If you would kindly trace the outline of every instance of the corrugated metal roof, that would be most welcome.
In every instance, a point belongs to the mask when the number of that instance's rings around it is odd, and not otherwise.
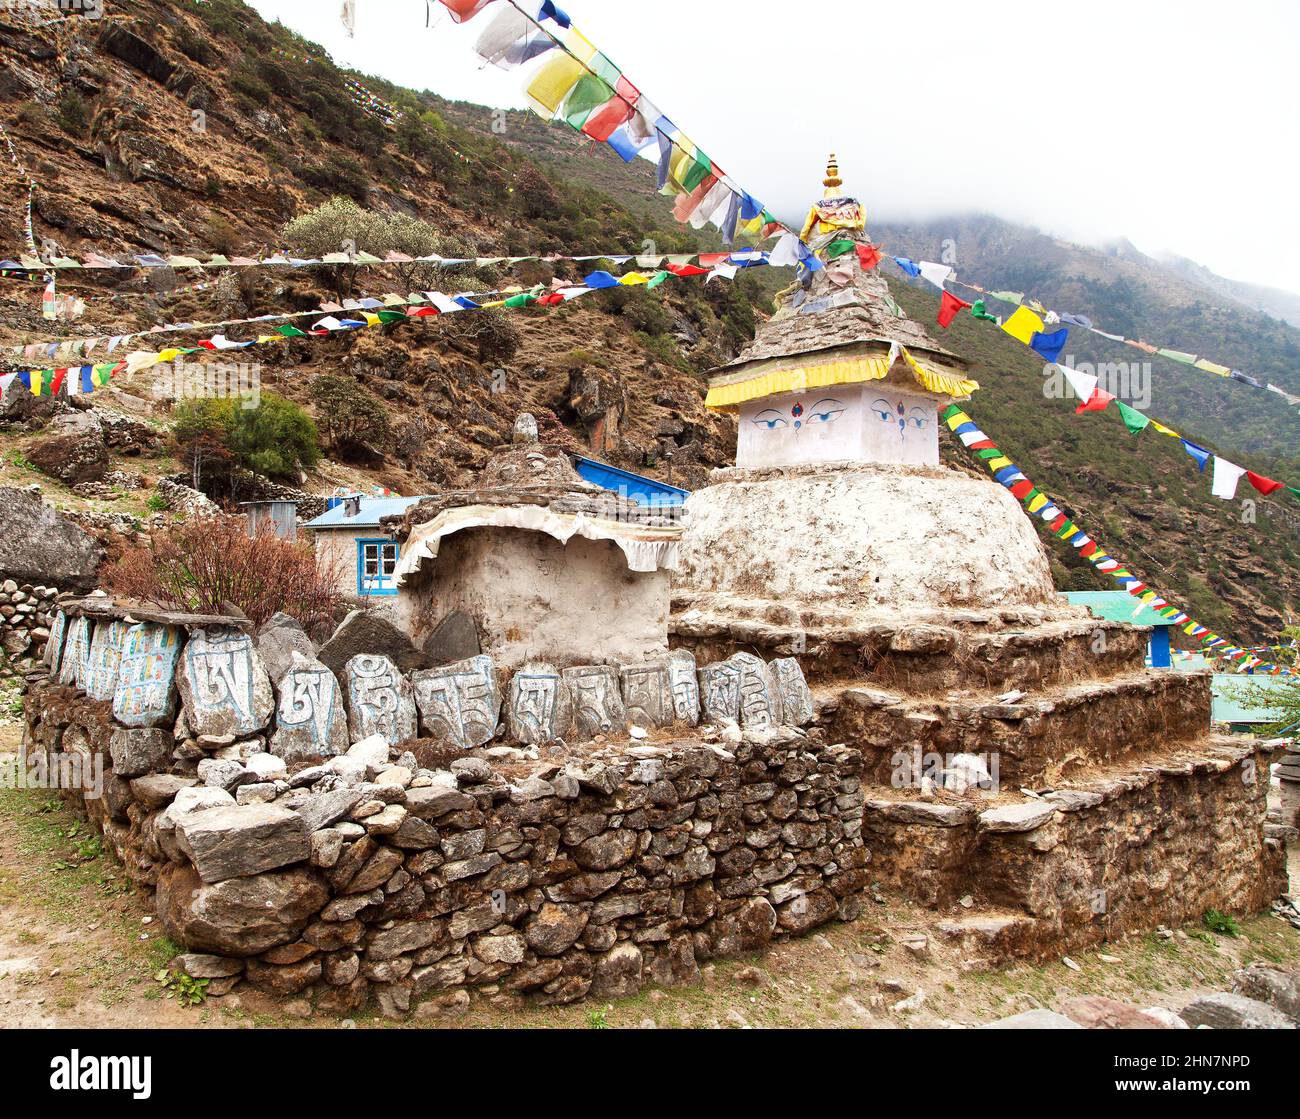
[[[1270,694],[1279,693],[1291,686],[1286,679],[1267,676],[1252,676],[1244,674],[1217,673],[1212,676],[1212,721],[1221,723],[1271,724],[1279,721],[1280,714],[1270,709],[1268,701]]]
[[[422,496],[374,498],[362,496],[359,515],[347,518],[345,504],[340,504],[307,523],[306,527],[315,529],[323,528],[377,527],[382,518],[402,515],[415,503],[422,500]]]
[[[1094,615],[1104,620],[1123,622],[1146,628],[1172,625],[1169,620],[1124,591],[1067,591],[1062,594],[1071,604],[1086,606]]]

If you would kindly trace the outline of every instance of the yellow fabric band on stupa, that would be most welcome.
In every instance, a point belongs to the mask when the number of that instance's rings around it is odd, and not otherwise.
[[[854,358],[777,370],[749,379],[710,387],[705,402],[707,409],[725,410],[749,400],[785,392],[798,392],[840,384],[859,383],[885,379],[891,366],[888,357]],[[937,371],[920,364],[903,348],[903,354],[917,381],[931,391],[963,400],[979,388],[978,382]]]

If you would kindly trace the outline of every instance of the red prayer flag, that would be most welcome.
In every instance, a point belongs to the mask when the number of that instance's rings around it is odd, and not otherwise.
[[[493,0],[440,0],[447,7],[454,21],[460,23],[470,20]]]
[[[686,277],[705,274],[710,270],[696,265],[684,265],[668,264],[666,270],[680,277]]]
[[[1246,471],[1247,478],[1253,487],[1259,492],[1266,495],[1270,494],[1282,487],[1282,483],[1262,476],[1251,471]]]
[[[1087,411],[1104,411],[1116,397],[1097,386],[1090,398],[1076,407],[1075,412],[1080,413]]]
[[[942,327],[947,328],[955,316],[964,308],[968,308],[972,305],[945,290],[942,294],[941,302],[937,318],[938,324]]]
[[[621,75],[617,80],[615,96],[594,111],[583,125],[582,133],[602,142],[608,141],[611,135],[634,115],[634,108],[640,97],[640,91]]]
[[[881,254],[876,246],[869,244],[864,245],[860,244],[855,247],[860,267],[864,271],[868,271],[874,268],[882,258]]]

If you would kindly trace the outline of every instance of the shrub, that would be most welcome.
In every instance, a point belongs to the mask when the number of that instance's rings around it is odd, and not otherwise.
[[[69,90],[59,99],[56,119],[60,127],[68,134],[79,137],[84,136],[89,125],[90,113],[85,99],[74,90]]]
[[[275,478],[294,478],[300,470],[314,466],[320,459],[318,431],[311,417],[299,406],[272,393],[263,393],[256,408],[245,408],[239,398],[188,400],[177,407],[174,431],[180,460],[193,474],[195,488],[201,488],[199,478],[204,471],[226,472],[235,465]]]
[[[309,544],[281,540],[268,531],[250,538],[244,517],[219,515],[188,520],[153,535],[148,545],[132,545],[105,571],[105,585],[126,597],[156,603],[167,608],[217,614],[230,605],[238,608],[257,626],[279,611],[290,614],[308,628],[330,619],[344,602],[338,587],[338,572],[325,563],[319,565]]]
[[[363,443],[387,443],[391,438],[390,413],[383,403],[366,391],[352,378],[334,374],[325,374],[317,377],[311,384],[310,397],[318,412],[319,423],[332,449],[347,449]]]

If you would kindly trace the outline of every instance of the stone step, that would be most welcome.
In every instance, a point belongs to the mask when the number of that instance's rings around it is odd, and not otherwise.
[[[871,684],[925,692],[961,687],[1005,688],[1045,686],[1065,681],[1094,679],[1142,669],[1147,642],[1146,631],[1124,624],[1090,619],[1021,621],[1024,610],[980,614],[958,612],[924,623],[830,617],[801,618],[793,611],[780,619],[742,617],[692,607],[674,611],[669,624],[673,645],[694,650],[700,663],[722,660],[740,650],[765,656],[797,656],[810,683],[855,677]]]
[[[1200,738],[1210,730],[1209,675],[1145,670],[1110,679],[1026,689],[1019,694],[962,693],[917,697],[898,689],[859,687],[820,690],[820,714],[832,738],[863,751],[868,779],[884,785],[906,781],[917,787],[923,774],[941,782],[955,755],[972,754],[981,758],[994,780],[1007,787],[1058,782],[1087,767],[1164,748],[1172,743]]]
[[[1283,843],[1264,834],[1268,763],[1280,744],[1236,736],[1207,736],[1181,750],[1167,750],[1139,765],[1100,767],[1085,779],[1037,797],[972,793],[959,797],[944,792],[927,801],[890,788],[866,787],[863,825],[874,881],[914,902],[945,913],[960,927],[971,909],[1034,919],[1035,929],[983,930],[988,939],[1004,938],[1008,952],[1029,957],[1065,951],[1129,933],[1198,921],[1210,907],[1238,915],[1262,910],[1286,887]]]

